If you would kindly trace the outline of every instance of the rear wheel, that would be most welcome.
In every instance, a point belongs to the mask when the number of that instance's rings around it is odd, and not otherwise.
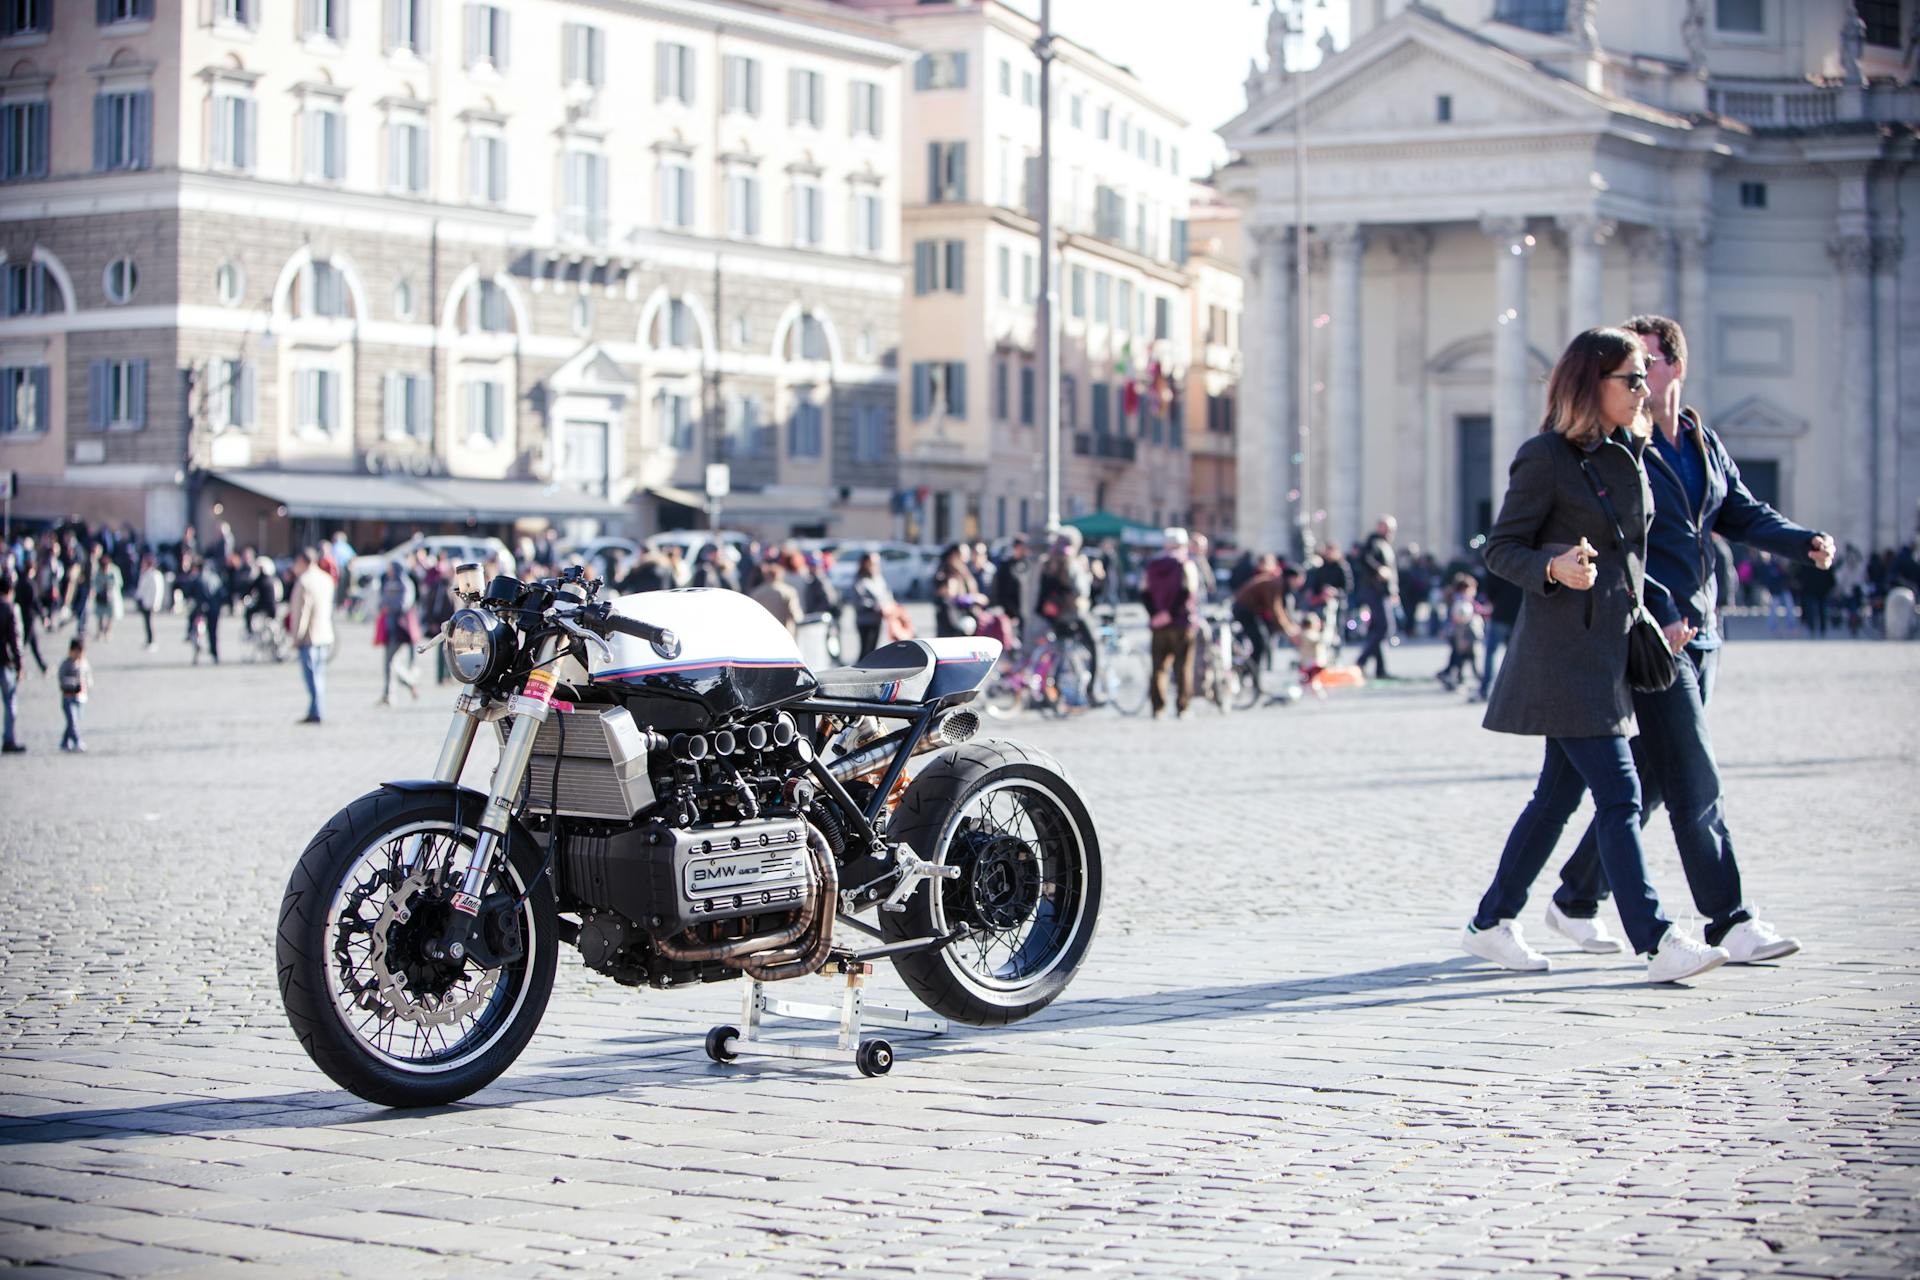
[[[1102,679],[1107,699],[1122,715],[1136,716],[1146,705],[1150,680],[1149,664],[1146,656],[1129,648],[1120,647],[1107,651],[1102,658]]]
[[[1103,886],[1098,841],[1087,809],[1052,757],[1014,742],[992,741],[966,744],[944,752],[915,779],[893,816],[890,832],[927,860],[960,867],[959,878],[924,882],[901,913],[880,912],[880,925],[891,942],[946,934],[962,926],[973,932],[939,951],[898,957],[893,961],[904,982],[927,1007],[944,1016],[971,1025],[1000,1025],[1030,1016],[1059,996],[1087,955],[1095,930]]]

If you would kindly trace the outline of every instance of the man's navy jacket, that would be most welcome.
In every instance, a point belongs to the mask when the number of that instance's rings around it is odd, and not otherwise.
[[[1703,453],[1705,486],[1700,506],[1696,510],[1677,471],[1655,447],[1645,451],[1645,467],[1655,503],[1655,516],[1649,536],[1647,574],[1666,587],[1689,623],[1700,629],[1699,641],[1717,645],[1715,556],[1709,537],[1713,534],[1762,549],[1796,563],[1806,560],[1817,532],[1794,524],[1749,491],[1719,437],[1701,423],[1695,410],[1688,406],[1681,411],[1683,424],[1694,427],[1690,441]],[[1686,447],[1690,436],[1682,430],[1682,447]],[[1649,609],[1654,608],[1655,593],[1649,593]],[[1663,625],[1676,619],[1660,618]]]

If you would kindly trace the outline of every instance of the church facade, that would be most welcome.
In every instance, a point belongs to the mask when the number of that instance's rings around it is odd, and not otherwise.
[[[1912,13],[1869,29],[1844,0],[1617,0],[1604,6],[1495,0],[1353,0],[1350,43],[1304,73],[1285,70],[1279,17],[1265,65],[1251,69],[1247,109],[1220,130],[1234,157],[1217,181],[1245,218],[1246,299],[1237,514],[1243,544],[1284,550],[1307,538],[1351,543],[1387,511],[1399,516],[1402,539],[1446,555],[1469,548],[1497,511],[1513,450],[1540,425],[1546,373],[1574,332],[1651,311],[1676,317],[1691,345],[1685,396],[1721,434],[1756,494],[1864,549],[1912,538],[1920,494],[1920,373],[1901,370],[1902,354],[1920,349],[1920,256],[1909,250],[1920,200],[1920,90],[1913,87]]]

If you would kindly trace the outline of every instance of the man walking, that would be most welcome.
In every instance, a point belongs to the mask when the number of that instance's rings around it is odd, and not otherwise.
[[[1376,678],[1388,679],[1383,654],[1394,632],[1393,616],[1399,602],[1399,583],[1397,557],[1392,540],[1397,530],[1397,520],[1391,515],[1383,515],[1362,549],[1355,570],[1357,602],[1369,607],[1371,612],[1365,642],[1356,664],[1364,672],[1370,656],[1374,661]]]
[[[289,614],[309,702],[307,713],[300,723],[317,724],[322,723],[324,708],[324,681],[327,656],[334,641],[333,614],[335,589],[333,578],[318,566],[318,550],[309,546],[297,554],[294,562],[295,580],[289,604]]]
[[[1744,899],[1704,713],[1715,683],[1722,638],[1717,629],[1714,533],[1823,570],[1833,562],[1834,542],[1828,535],[1795,525],[1749,492],[1718,436],[1680,399],[1687,359],[1685,336],[1674,320],[1640,315],[1624,326],[1641,336],[1647,350],[1648,409],[1657,427],[1645,458],[1656,511],[1648,541],[1647,573],[1669,589],[1684,617],[1667,630],[1672,638],[1694,629],[1677,663],[1678,679],[1666,692],[1632,694],[1639,733],[1631,742],[1643,797],[1642,824],[1664,801],[1696,906],[1707,919],[1706,942],[1727,949],[1731,963],[1750,963],[1790,956],[1800,945],[1757,918]],[[1608,889],[1599,861],[1596,833],[1591,825],[1568,863],[1547,914],[1548,926],[1591,953],[1606,954],[1622,949],[1595,917]]]
[[[0,576],[0,710],[3,714],[4,741],[0,743],[0,751],[10,754],[25,752],[26,748],[19,742],[17,734],[17,708],[18,690],[24,667],[22,643],[24,629],[20,613],[14,601],[15,581],[9,572]]]
[[[1187,717],[1191,700],[1194,637],[1199,621],[1195,570],[1189,559],[1189,536],[1183,528],[1167,528],[1163,534],[1165,552],[1145,566],[1142,595],[1150,620],[1152,672],[1150,694],[1153,718],[1161,717],[1169,700],[1165,684],[1170,669],[1175,683],[1174,697],[1179,718]]]

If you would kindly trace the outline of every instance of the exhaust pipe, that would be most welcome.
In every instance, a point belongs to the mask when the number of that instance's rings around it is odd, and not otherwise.
[[[828,764],[828,772],[842,782],[885,768],[890,763],[911,731],[904,729],[876,740]],[[981,724],[979,715],[971,710],[961,708],[947,711],[936,718],[913,751],[914,757],[939,748],[967,741],[977,734]]]

